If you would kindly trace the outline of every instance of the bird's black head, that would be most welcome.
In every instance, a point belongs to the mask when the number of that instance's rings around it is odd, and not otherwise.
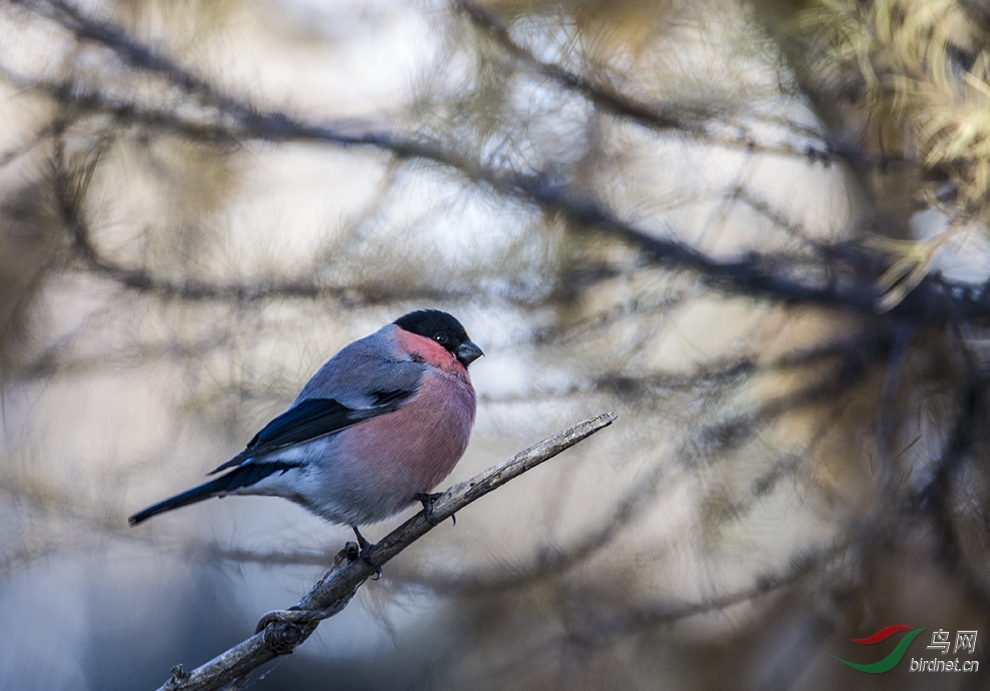
[[[421,310],[405,314],[393,323],[407,331],[430,339],[437,342],[454,355],[466,367],[472,362],[483,355],[481,349],[471,341],[466,331],[459,321],[449,314],[439,310]]]

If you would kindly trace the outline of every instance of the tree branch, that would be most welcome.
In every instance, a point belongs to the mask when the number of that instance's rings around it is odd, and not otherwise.
[[[477,29],[490,38],[512,59],[561,88],[579,94],[601,111],[657,132],[672,131],[713,145],[759,153],[800,158],[813,163],[817,161],[828,163],[836,157],[855,169],[882,169],[892,164],[915,165],[915,161],[900,155],[871,155],[857,147],[845,145],[826,136],[824,132],[791,121],[776,119],[771,123],[812,140],[802,145],[785,143],[773,144],[759,141],[743,123],[735,121],[722,109],[712,106],[645,102],[601,80],[592,78],[567,69],[560,64],[539,59],[529,50],[513,39],[507,26],[499,20],[497,14],[466,0],[453,0],[452,7],[466,16]],[[713,122],[728,130],[721,134],[709,130],[708,125]]]
[[[153,50],[130,39],[123,45],[119,37],[127,35],[115,26],[98,30],[91,20],[65,3],[61,0],[47,3],[53,12],[37,9],[45,3],[32,3],[32,9],[72,30],[82,40],[97,42],[113,50],[126,64],[158,74],[211,104],[196,115],[183,115],[111,96],[74,81],[51,82],[23,77],[0,65],[0,78],[16,86],[46,93],[54,100],[79,111],[100,113],[114,118],[119,123],[144,126],[204,141],[298,143],[387,152],[397,160],[426,161],[458,172],[467,180],[501,196],[561,214],[584,227],[638,249],[643,263],[672,270],[690,270],[712,288],[786,304],[810,304],[874,315],[880,308],[886,292],[877,282],[890,265],[889,257],[861,243],[821,244],[813,256],[789,253],[761,253],[754,250],[733,258],[719,259],[669,233],[661,234],[627,221],[605,201],[582,191],[550,171],[521,171],[480,160],[415,134],[395,132],[358,123],[315,124],[278,110],[261,111],[248,101],[223,94]],[[929,326],[980,320],[990,318],[990,284],[975,286],[948,280],[936,272],[931,272],[887,312],[891,317]],[[148,277],[140,273],[116,277],[120,282],[140,289]],[[214,287],[193,285],[190,294],[213,293]]]
[[[375,574],[376,570],[433,528],[422,510],[370,548],[366,560],[357,557],[355,550],[344,549],[338,556],[338,562],[292,609],[267,613],[262,619],[255,635],[189,673],[184,672],[180,665],[172,669],[173,677],[158,691],[205,691],[217,689],[248,674],[254,669],[278,656],[290,653],[315,631],[320,622],[342,610],[367,578]],[[617,413],[604,413],[569,428],[523,451],[467,481],[451,487],[436,499],[433,506],[435,521],[441,522],[481,497],[609,425],[617,418]]]

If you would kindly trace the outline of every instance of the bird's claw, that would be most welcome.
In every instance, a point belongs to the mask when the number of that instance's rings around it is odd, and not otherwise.
[[[380,579],[382,575],[382,567],[374,564],[370,558],[370,549],[373,545],[361,534],[356,526],[351,526],[358,540],[357,546],[352,542],[348,542],[344,549],[348,551],[348,558],[352,561],[359,557],[369,566],[376,570],[372,580],[376,581]]]
[[[340,553],[337,558],[338,560],[342,557],[346,559],[349,563],[359,558],[361,550],[358,544],[353,541],[348,541]]]
[[[438,526],[440,521],[436,519],[433,510],[435,501],[440,497],[442,493],[421,493],[415,496],[423,505],[426,519],[428,523],[433,526]],[[452,514],[451,517],[453,523],[456,527],[456,516]]]

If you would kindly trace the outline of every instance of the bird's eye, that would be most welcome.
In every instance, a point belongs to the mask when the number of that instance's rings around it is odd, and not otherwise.
[[[434,340],[441,344],[446,344],[448,340],[447,334],[442,333],[438,333],[434,336]]]

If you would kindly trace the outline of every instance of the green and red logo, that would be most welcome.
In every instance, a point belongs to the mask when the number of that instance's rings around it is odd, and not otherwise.
[[[908,635],[904,636],[893,651],[884,658],[871,664],[859,664],[847,661],[837,657],[835,659],[853,669],[870,674],[878,674],[887,672],[894,668],[902,659],[911,643],[925,629],[916,629],[903,625],[893,625],[884,628],[869,637],[858,639],[851,639],[853,643],[861,645],[873,645],[884,641],[904,631],[911,631]]]

